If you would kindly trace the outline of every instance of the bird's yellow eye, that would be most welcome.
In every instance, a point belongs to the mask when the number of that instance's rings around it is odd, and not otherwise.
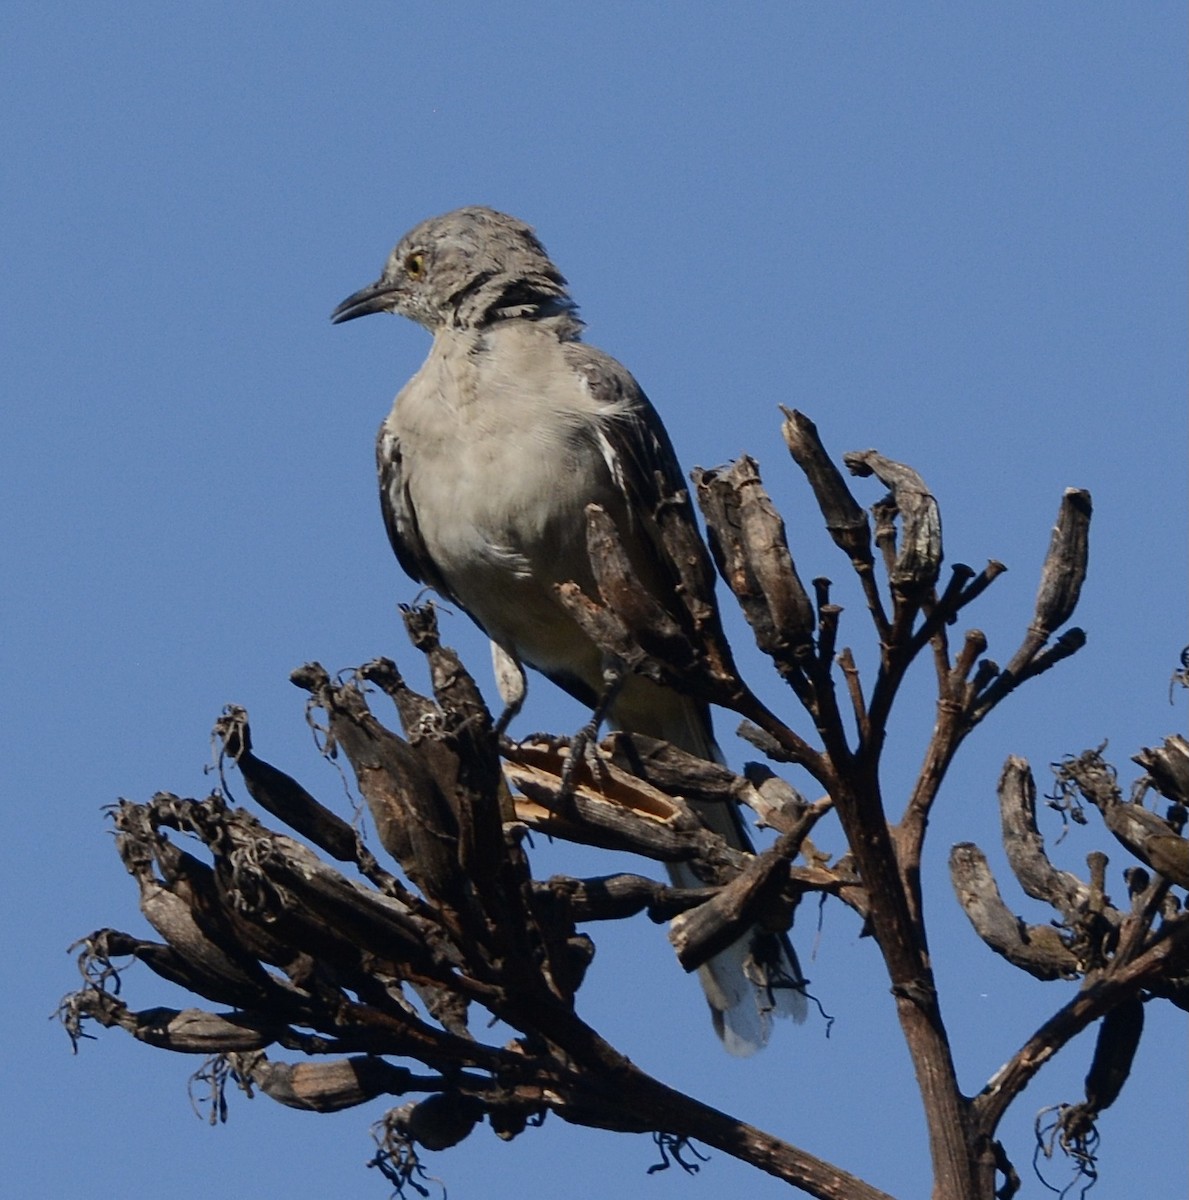
[[[406,256],[403,263],[404,268],[407,274],[411,279],[416,280],[420,279],[424,275],[425,269],[425,255],[421,252],[413,252]]]

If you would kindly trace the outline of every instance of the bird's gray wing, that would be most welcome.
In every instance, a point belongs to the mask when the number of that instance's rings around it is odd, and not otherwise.
[[[702,620],[718,621],[714,595],[714,572],[671,441],[661,419],[631,374],[611,356],[580,343],[568,343],[565,349],[571,368],[580,373],[602,413],[595,435],[620,502],[620,512],[611,514],[638,579],[655,602],[674,620],[694,645],[702,636],[691,615],[691,591],[699,602]],[[671,741],[690,752],[715,760],[722,757],[714,742],[708,706],[703,702],[684,695],[679,705],[658,703],[649,715],[636,712],[634,721],[615,709],[611,715],[627,728]],[[676,521],[687,569],[680,570],[660,527],[663,519],[671,536]]]
[[[695,548],[699,560],[694,565],[694,585],[701,600],[714,609],[714,571],[695,519],[688,489],[667,431],[656,411],[630,372],[609,355],[578,341],[564,345],[569,365],[584,378],[591,393],[608,415],[599,425],[601,448],[612,476],[623,496],[628,519],[634,526],[621,532],[630,553],[634,544],[649,557],[647,573],[654,597],[688,632],[690,623],[685,607],[676,601],[676,589],[683,579],[662,538],[657,517],[663,506],[670,521],[677,520],[686,526],[688,547]]]
[[[412,578],[432,588],[441,596],[452,603],[459,603],[446,585],[422,538],[416,514],[404,477],[400,439],[385,425],[380,429],[376,445],[376,454],[382,516],[389,540],[401,567]]]

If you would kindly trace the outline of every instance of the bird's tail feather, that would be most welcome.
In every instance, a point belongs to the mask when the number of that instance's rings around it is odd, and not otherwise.
[[[763,1047],[770,1037],[772,1016],[787,1016],[798,1022],[805,1019],[807,1008],[803,975],[788,936],[775,937],[757,927],[709,960],[697,971],[712,1014],[713,1024],[727,1051],[736,1056],[748,1056]],[[692,754],[721,764],[725,761],[713,735],[708,709],[687,696],[653,686],[645,691],[645,701],[617,707],[612,716],[619,727],[665,740]],[[730,847],[750,853],[755,851],[738,809],[732,804],[692,803],[705,827],[722,836]],[[676,887],[700,887],[703,883],[686,863],[668,864],[669,876]]]
[[[796,955],[786,935],[775,936],[756,928],[714,956],[698,969],[699,979],[710,1008],[714,1027],[728,1052],[739,1057],[749,1056],[763,1047],[769,1040],[773,1016],[790,1017],[799,1023],[806,1018],[807,1002],[803,989],[804,981]],[[677,887],[700,887],[702,883],[687,864],[667,864],[670,878]]]

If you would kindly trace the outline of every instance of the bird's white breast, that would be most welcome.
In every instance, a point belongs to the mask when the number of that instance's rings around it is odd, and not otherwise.
[[[583,378],[567,365],[561,344],[550,333],[519,321],[485,331],[440,332],[423,367],[398,396],[386,426],[400,439],[404,481],[425,547],[451,590],[492,637],[516,648],[523,658],[545,669],[551,659],[573,658],[576,628],[561,618],[552,585],[573,578],[589,586],[585,552],[585,505],[613,502],[610,474],[596,441],[600,411]]]

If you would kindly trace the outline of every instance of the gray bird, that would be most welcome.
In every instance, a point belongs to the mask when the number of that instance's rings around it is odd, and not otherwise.
[[[652,518],[661,496],[683,492],[684,483],[669,437],[654,409],[631,374],[612,357],[581,342],[582,323],[561,274],[528,224],[485,207],[467,207],[423,222],[400,240],[377,281],[348,297],[331,315],[336,324],[375,312],[398,312],[425,327],[434,338],[427,360],[400,392],[378,435],[377,456],[383,517],[397,558],[407,574],[465,610],[490,638],[501,696],[513,711],[525,697],[524,663],[593,708],[607,689],[604,657],[561,606],[554,587],[570,580],[597,597],[586,547],[586,505],[599,504],[610,515],[641,582],[662,607],[674,612],[676,569],[658,538]],[[749,1055],[768,1041],[772,1014],[805,1016],[800,972],[787,939],[778,944],[774,963],[752,952],[753,939],[746,936],[699,970],[717,1031],[731,1053]],[[659,738],[706,759],[721,761],[706,705],[631,673],[611,699],[607,718],[618,728]],[[753,848],[736,808],[707,804],[697,809],[704,823],[740,850]],[[669,871],[678,886],[699,886],[690,868],[675,864]],[[693,526],[693,510],[685,499],[683,514]]]

